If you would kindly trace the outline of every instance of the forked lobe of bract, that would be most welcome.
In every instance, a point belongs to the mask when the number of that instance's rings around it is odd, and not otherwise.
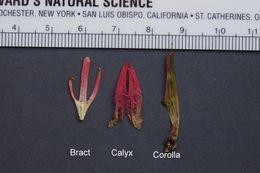
[[[87,99],[87,95],[88,83],[89,74],[91,63],[90,59],[91,58],[87,57],[83,59],[81,74],[81,79],[80,90],[79,99],[76,99],[75,93],[74,93],[72,81],[76,78],[70,78],[69,81],[69,86],[70,94],[75,103],[79,117],[80,120],[84,120],[85,117],[88,109],[94,100],[98,92],[100,86],[101,78],[101,68],[98,69],[98,72],[93,91],[89,99]]]

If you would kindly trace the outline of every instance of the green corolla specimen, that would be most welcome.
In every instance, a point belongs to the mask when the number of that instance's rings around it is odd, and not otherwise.
[[[172,126],[170,133],[167,138],[165,144],[165,152],[171,152],[175,150],[177,146],[177,142],[179,130],[179,115],[180,111],[179,104],[179,100],[177,87],[176,78],[175,72],[173,68],[173,63],[172,52],[169,52],[166,58],[166,79],[165,92],[163,104],[166,107]]]

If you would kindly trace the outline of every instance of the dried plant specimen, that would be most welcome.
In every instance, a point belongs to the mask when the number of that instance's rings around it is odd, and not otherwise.
[[[165,152],[169,152],[174,151],[177,145],[177,142],[179,130],[179,115],[180,111],[179,104],[179,100],[177,87],[175,71],[174,71],[172,63],[173,59],[172,56],[172,52],[169,52],[166,58],[166,82],[164,99],[163,104],[166,108],[168,112],[172,126],[170,133],[167,138],[165,144]]]
[[[77,109],[78,115],[80,120],[84,120],[85,117],[88,109],[94,100],[98,92],[100,86],[101,78],[101,69],[99,66],[98,72],[93,91],[89,99],[87,99],[87,95],[88,83],[89,74],[91,63],[91,61],[89,57],[84,57],[82,66],[81,75],[80,94],[78,100],[76,99],[75,94],[73,88],[72,82],[75,78],[73,77],[69,79],[69,86],[70,94],[75,103]]]
[[[142,119],[141,115],[142,103],[142,96],[139,81],[136,74],[134,67],[130,64],[124,64],[121,69],[121,70],[117,84],[115,94],[115,111],[111,121],[109,121],[108,126],[110,129],[122,121],[125,115],[127,115],[129,119],[129,120],[133,125],[135,128],[140,129],[141,127]]]

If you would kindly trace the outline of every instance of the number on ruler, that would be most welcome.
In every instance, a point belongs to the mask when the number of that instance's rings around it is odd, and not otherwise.
[[[83,27],[84,26],[80,25],[78,27],[78,32],[82,32],[83,31]]]
[[[153,28],[149,26],[146,27],[146,32],[149,33],[151,33],[153,30]]]
[[[183,28],[185,27],[180,27],[180,32],[181,34],[186,33],[187,33],[187,29]]]
[[[115,32],[117,28],[117,26],[113,25],[112,28],[112,32]]]
[[[253,29],[251,28],[248,29],[248,34],[251,35],[257,35],[258,33],[258,29],[256,28]]]
[[[51,30],[51,29],[50,25],[45,25],[45,31],[47,31],[47,32]]]
[[[215,33],[221,35],[225,34],[226,33],[226,29],[224,28],[215,28]]]
[[[12,27],[12,30],[16,31],[17,27],[15,23]]]

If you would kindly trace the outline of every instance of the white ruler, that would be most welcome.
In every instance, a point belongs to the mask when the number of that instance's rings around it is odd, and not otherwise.
[[[260,51],[260,0],[160,0],[0,0],[0,47],[45,47],[68,48],[108,48],[153,49],[180,49],[203,50],[235,50]]]

